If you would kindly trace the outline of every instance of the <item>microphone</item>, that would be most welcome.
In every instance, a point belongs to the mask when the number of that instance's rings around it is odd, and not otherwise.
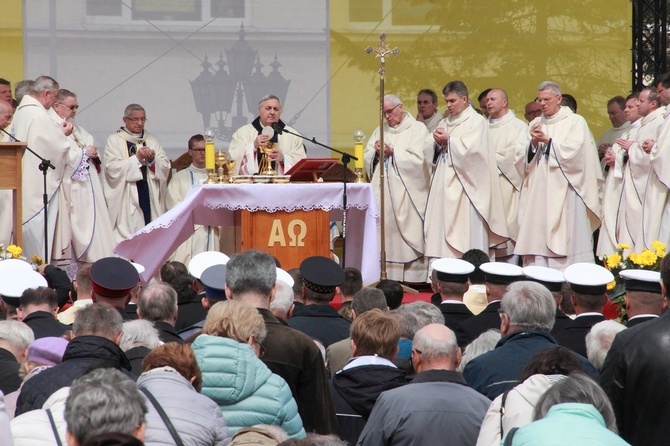
[[[280,135],[283,133],[283,129],[282,128],[279,124],[279,123],[276,122],[271,125],[271,126],[273,130],[275,130],[276,133]]]
[[[14,142],[20,142],[15,136],[11,134],[4,130],[5,129],[0,128],[0,132],[1,131],[11,138]]]

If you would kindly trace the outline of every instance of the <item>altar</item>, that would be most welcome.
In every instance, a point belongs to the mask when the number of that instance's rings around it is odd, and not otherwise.
[[[194,186],[182,202],[116,246],[115,253],[143,265],[146,269],[141,275],[143,282],[148,282],[157,272],[172,252],[194,232],[194,225],[223,226],[223,231],[235,229],[236,211],[290,212],[320,210],[329,212],[331,220],[338,221],[342,219],[343,202],[343,183],[292,183],[288,184],[218,184]],[[380,252],[377,228],[380,216],[371,185],[367,183],[347,183],[346,266],[359,268],[365,284],[380,280]],[[229,256],[235,253],[226,251]]]

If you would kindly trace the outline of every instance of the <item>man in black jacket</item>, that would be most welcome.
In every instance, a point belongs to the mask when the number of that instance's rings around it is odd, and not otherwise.
[[[315,343],[306,335],[281,323],[270,311],[270,302],[274,298],[277,273],[274,259],[268,254],[253,249],[232,257],[226,266],[226,294],[228,299],[239,300],[257,308],[266,323],[267,336],[263,344],[266,351],[261,359],[272,372],[282,377],[287,383],[298,406],[298,410],[306,431],[327,434],[337,433],[337,422],[328,386],[326,370],[324,360]]]
[[[138,318],[150,321],[158,331],[160,340],[165,343],[172,342],[183,344],[183,340],[178,334],[174,326],[177,318],[177,294],[175,290],[166,284],[155,284],[144,289],[141,293],[138,300]]]
[[[20,305],[17,311],[18,318],[32,329],[36,339],[47,337],[61,337],[71,328],[57,321],[56,316],[58,308],[58,304],[56,292],[49,288],[43,287],[26,289],[20,298]]]
[[[670,390],[669,372],[670,368],[670,312],[666,311],[659,318],[627,329],[616,335],[603,366],[600,383],[610,398],[616,417],[619,433],[627,442],[637,445],[666,445],[670,434],[670,424],[666,422],[670,416],[670,406],[667,401]],[[668,308],[668,292],[670,288],[670,256],[666,256],[661,263],[661,286],[664,299],[664,307]]]
[[[70,386],[73,381],[94,368],[105,367],[130,370],[130,363],[125,355],[118,345],[122,335],[123,321],[120,313],[108,304],[97,303],[77,311],[73,328],[75,337],[68,345],[64,354],[62,363],[51,368],[45,370],[24,383],[22,390],[17,402],[16,416],[34,409],[41,409],[46,400],[55,392],[63,387]]]

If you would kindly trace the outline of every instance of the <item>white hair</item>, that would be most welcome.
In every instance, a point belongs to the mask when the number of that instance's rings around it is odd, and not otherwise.
[[[120,344],[120,347],[124,352],[134,347],[143,346],[153,350],[161,344],[158,334],[158,330],[154,328],[152,323],[149,320],[139,319],[123,323],[123,332]]]
[[[587,357],[597,370],[601,370],[604,364],[606,356],[610,349],[616,334],[626,329],[624,325],[612,320],[605,320],[594,325],[586,336],[586,345]]]
[[[496,329],[489,329],[467,345],[463,353],[460,365],[458,366],[457,371],[462,372],[467,364],[469,362],[477,357],[494,349],[501,337],[500,331]]]
[[[538,92],[546,90],[550,90],[556,94],[561,96],[561,90],[560,86],[556,83],[549,81],[543,81],[538,87]]]
[[[27,325],[25,323],[14,320],[5,320],[0,322],[0,342],[4,341],[9,345],[19,350],[24,350],[28,348],[31,343],[35,340],[34,334],[31,328]]]
[[[285,316],[288,314],[290,308],[294,301],[294,296],[293,289],[289,285],[282,281],[276,281],[276,290],[274,300],[270,304],[270,310],[278,313]]]

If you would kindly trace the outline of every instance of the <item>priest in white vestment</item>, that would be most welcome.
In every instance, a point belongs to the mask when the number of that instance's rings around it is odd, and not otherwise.
[[[605,173],[605,178],[610,170],[606,168],[607,164],[604,160],[605,155],[610,148],[614,145],[616,140],[620,138],[628,129],[631,123],[625,118],[625,106],[626,100],[621,96],[615,96],[608,101],[607,106],[608,118],[612,124],[611,128],[606,129],[599,139],[596,141],[599,157],[601,160],[601,165]]]
[[[389,280],[419,283],[427,281],[427,264],[424,260],[424,245],[423,222],[430,175],[433,146],[428,140],[429,134],[424,124],[419,122],[407,112],[399,98],[394,95],[385,95],[384,100],[384,148],[380,148],[380,127],[376,128],[366,146],[364,154],[366,172],[370,178],[379,204],[380,186],[380,165],[383,165],[384,172],[386,269]]]
[[[146,113],[143,107],[138,104],[130,104],[125,108],[123,120],[125,126],[108,137],[104,151],[104,171],[105,182],[104,193],[111,219],[116,243],[119,243],[161,215],[165,212],[165,191],[171,164],[156,136],[145,131]]]
[[[46,192],[48,201],[47,218],[48,227],[46,235],[44,229],[43,181],[42,173],[39,169],[40,160],[27,150],[22,158],[22,179],[23,255],[29,258],[34,254],[40,255],[47,263],[52,259],[44,257],[44,239],[48,236],[48,251],[51,258],[57,216],[59,208],[58,192],[65,170],[66,160],[70,147],[67,136],[73,131],[72,123],[64,122],[60,125],[52,120],[47,111],[55,102],[59,87],[55,80],[47,76],[40,76],[34,81],[29,94],[24,96],[16,111],[10,132],[19,140],[26,142],[31,149],[50,162],[56,168],[47,170],[47,188]]]
[[[292,133],[299,133],[294,129],[288,126],[280,119],[281,113],[281,105],[277,96],[269,95],[262,98],[259,104],[259,116],[250,123],[240,128],[233,134],[229,149],[230,158],[235,161],[234,174],[239,175],[251,175],[259,173],[259,163],[261,159],[262,148],[272,147],[268,155],[272,168],[279,174],[285,173],[299,160],[306,157],[306,152],[301,138],[285,132],[278,133],[285,128]],[[275,126],[278,130],[273,129]]]
[[[0,243],[7,247],[12,243],[13,225],[13,190],[0,189]],[[0,128],[4,129],[8,127],[14,113],[13,107],[6,101],[0,100]],[[11,138],[6,133],[0,133],[0,142],[11,142]]]
[[[489,127],[488,140],[496,159],[498,179],[503,201],[508,229],[511,240],[508,244],[506,252],[497,253],[501,256],[512,255],[514,249],[513,244],[518,235],[518,199],[523,179],[523,158],[529,142],[528,124],[515,117],[515,113],[508,108],[508,99],[505,90],[494,88],[487,95],[487,108],[489,115],[488,123]]]
[[[166,209],[171,209],[183,200],[194,186],[198,187],[206,181],[208,176],[205,167],[205,138],[200,133],[191,137],[188,142],[188,152],[192,158],[192,163],[187,168],[173,174],[167,188],[166,201]],[[219,250],[219,227],[195,225],[193,235],[181,244],[170,257],[170,259],[188,265],[192,257],[202,252]]]
[[[624,111],[626,120],[631,123],[627,130],[622,134],[606,152],[603,159],[607,167],[608,172],[605,178],[602,205],[602,224],[600,229],[596,251],[596,255],[600,258],[604,255],[609,255],[616,252],[618,244],[623,243],[618,239],[617,228],[617,219],[622,200],[624,177],[624,172],[627,172],[628,153],[635,142],[636,136],[641,124],[642,118],[639,113],[638,93],[630,95],[626,100]]]
[[[429,133],[435,131],[443,117],[439,112],[438,107],[438,98],[436,93],[430,89],[423,89],[419,91],[417,99],[417,106],[418,114],[417,112],[416,120],[423,123],[427,128]]]
[[[519,232],[515,253],[522,256],[524,266],[533,265],[544,266],[561,270],[574,263],[581,262],[594,262],[592,234],[600,226],[602,174],[594,140],[585,120],[567,107],[561,105],[561,91],[557,84],[543,81],[538,88],[538,101],[542,106],[543,115],[530,122],[531,143],[528,148],[526,174],[520,194],[519,211]]]
[[[102,258],[112,256],[115,245],[111,223],[100,180],[101,162],[92,136],[82,127],[75,125],[72,133],[68,137],[70,144],[65,174],[59,190],[59,211],[56,229],[53,259],[68,261],[92,263]],[[49,111],[50,116],[58,124],[64,121],[73,121],[78,107],[76,94],[61,88],[58,93],[56,102]]]
[[[481,249],[493,260],[495,249],[510,240],[496,169],[495,153],[490,150],[488,139],[488,123],[469,104],[467,87],[461,81],[453,81],[446,85],[443,92],[447,105],[448,115],[432,135],[433,141],[439,145],[440,149],[431,180],[427,202],[424,230],[426,243],[425,256],[459,258],[469,249]]]
[[[650,155],[651,170],[648,179],[643,202],[642,225],[642,244],[644,248],[654,250],[652,243],[656,241],[660,241],[667,245],[670,244],[670,105],[665,110],[664,120],[657,140],[648,142],[651,148]]]
[[[644,247],[642,222],[643,218],[643,204],[651,169],[650,157],[651,147],[649,141],[658,140],[660,132],[664,119],[665,108],[660,104],[655,89],[647,88],[640,92],[638,98],[638,107],[639,113],[642,118],[640,126],[635,135],[635,140],[629,147],[627,151],[628,158],[623,171],[622,197],[619,206],[617,221],[617,234],[619,243],[628,244],[633,251],[641,251]]]

